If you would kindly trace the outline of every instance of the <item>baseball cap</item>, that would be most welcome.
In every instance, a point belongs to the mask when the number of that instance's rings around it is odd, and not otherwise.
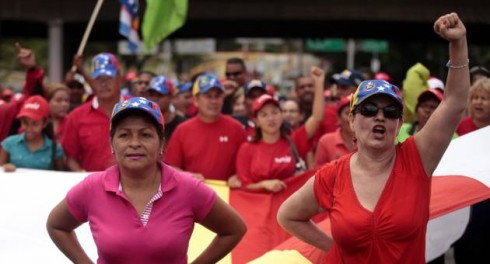
[[[472,75],[476,74],[480,74],[484,75],[488,77],[490,77],[490,71],[484,67],[482,66],[475,66],[470,69],[470,74]]]
[[[262,90],[267,93],[267,87],[266,83],[260,80],[256,79],[249,81],[245,86],[245,95],[249,94],[252,89],[257,88],[261,89]]]
[[[337,114],[340,114],[340,110],[341,112],[343,108],[350,105],[351,97],[351,95],[347,96],[345,96],[341,98],[338,102],[336,106],[336,110]]]
[[[264,107],[267,103],[272,103],[278,107],[280,107],[279,101],[270,95],[268,94],[264,94],[262,95],[253,101],[252,105],[252,109],[255,116],[256,115],[258,111]]]
[[[204,74],[199,76],[195,82],[194,82],[192,90],[192,94],[195,95],[199,93],[204,93],[208,92],[211,88],[216,88],[223,92],[225,90],[224,89],[220,81],[215,75],[211,74]]]
[[[186,83],[180,84],[177,86],[176,93],[181,93],[189,91],[192,89],[192,82],[188,82]]]
[[[361,72],[354,70],[347,69],[338,74],[334,74],[331,79],[334,82],[340,85],[349,86],[358,86],[363,80],[364,82],[364,77]]]
[[[34,96],[29,97],[24,103],[18,115],[17,114],[17,118],[27,117],[36,120],[40,120],[49,116],[49,108],[47,100],[43,97],[38,95],[34,95]]]
[[[94,79],[98,78],[99,76],[103,76],[116,77],[119,70],[120,69],[118,61],[116,57],[111,53],[110,53],[104,52],[106,53],[101,53],[95,56],[92,61],[92,65],[93,69],[91,77]]]
[[[162,113],[157,103],[154,102],[142,97],[133,97],[118,103],[114,106],[111,117],[111,130],[114,120],[118,117],[128,112],[136,111],[144,113],[150,116],[164,129],[164,118]]]
[[[368,80],[360,83],[352,97],[350,109],[351,109],[351,112],[360,104],[365,100],[371,96],[380,94],[382,95],[386,95],[394,99],[397,104],[403,109],[403,104],[400,91],[398,87],[386,81],[382,80]]]
[[[436,88],[441,90],[444,91],[444,83],[439,79],[434,77],[430,77],[427,81],[429,89],[430,88]]]
[[[391,76],[385,72],[380,72],[382,71],[375,73],[374,79],[379,80],[383,80],[389,82],[393,81],[392,80]]]
[[[430,88],[420,93],[417,99],[418,102],[420,102],[420,101],[423,97],[430,96],[434,97],[435,96],[438,100],[439,102],[442,101],[443,96],[443,92],[439,89],[435,88]]]
[[[169,94],[173,94],[173,85],[172,83],[167,77],[163,76],[159,76],[152,78],[152,79],[148,87],[148,90],[153,90],[161,94],[167,95]]]

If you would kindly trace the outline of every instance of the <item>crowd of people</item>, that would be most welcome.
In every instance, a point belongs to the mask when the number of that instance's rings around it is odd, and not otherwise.
[[[104,261],[123,263],[122,259],[157,263],[159,259],[171,256],[185,261],[186,245],[194,222],[199,222],[217,234],[216,238],[194,263],[213,263],[225,255],[238,243],[246,228],[239,215],[201,182],[205,180],[223,180],[231,187],[251,191],[279,192],[287,187],[283,180],[309,169],[319,169],[314,177],[285,203],[279,212],[278,221],[292,234],[326,251],[333,262],[360,263],[369,257],[372,263],[423,263],[431,176],[451,139],[490,125],[490,72],[483,66],[470,67],[465,26],[455,13],[439,17],[434,27],[437,34],[450,43],[447,81],[432,75],[421,62],[408,69],[403,85],[397,87],[387,72],[371,74],[360,69],[346,69],[326,80],[326,73],[318,67],[296,78],[292,96],[286,97],[262,80],[249,78],[246,61],[240,58],[228,58],[222,78],[208,71],[176,84],[167,76],[147,71],[123,75],[117,56],[107,51],[91,58],[91,71],[84,70],[83,57],[78,55],[73,60],[74,71],[68,72],[63,83],[44,83],[44,69],[37,66],[34,52],[17,44],[18,61],[25,69],[26,75],[22,93],[17,95],[4,87],[0,93],[0,164],[5,172],[14,172],[18,168],[96,172],[72,189],[65,198],[52,212],[48,221],[48,230],[55,244],[74,262],[88,260],[72,232],[83,222],[90,221],[100,256]],[[454,247],[457,264],[487,255],[490,232],[490,204],[486,201],[475,205],[467,232]],[[119,220],[135,213],[142,227],[155,228],[168,227],[174,220],[180,222],[181,237],[146,237],[140,227],[135,229],[132,217],[127,222]],[[329,211],[335,239],[320,232],[309,219],[321,211]],[[106,234],[120,228],[130,231],[116,243]],[[135,237],[163,245],[159,248],[143,249]],[[176,201],[169,208],[158,202],[163,195]],[[380,223],[372,223],[373,214],[379,214]],[[127,243],[127,249],[116,248],[122,242]],[[136,211],[127,211],[126,203],[132,205]],[[432,263],[444,263],[443,256]],[[373,235],[381,239],[372,242]],[[112,210],[99,210],[104,206]],[[151,221],[159,221],[155,227]],[[118,255],[116,249],[125,253]]]

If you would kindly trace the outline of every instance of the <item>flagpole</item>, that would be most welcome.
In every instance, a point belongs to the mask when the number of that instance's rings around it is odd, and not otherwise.
[[[104,0],[98,0],[88,23],[82,39],[77,52],[76,55],[81,55],[83,52],[92,29],[93,25],[102,5]],[[72,73],[76,71],[76,67],[74,64],[71,69]]]

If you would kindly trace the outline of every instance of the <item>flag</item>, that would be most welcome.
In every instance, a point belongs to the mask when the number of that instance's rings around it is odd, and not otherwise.
[[[188,6],[188,0],[147,0],[146,10],[143,18],[142,31],[143,39],[145,50],[150,50],[169,35],[182,26],[185,22]]]
[[[139,5],[138,0],[119,0],[121,5],[120,18],[119,33],[127,38],[129,42],[128,47],[130,51],[134,53],[138,50],[140,43],[140,39],[138,31],[139,31],[139,18],[138,13]]]

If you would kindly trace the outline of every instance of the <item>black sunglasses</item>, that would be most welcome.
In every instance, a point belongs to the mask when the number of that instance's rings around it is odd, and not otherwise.
[[[231,76],[235,76],[235,77],[243,73],[241,72],[243,71],[240,71],[236,72],[227,72],[224,74],[228,77]]]
[[[400,107],[396,105],[389,105],[383,108],[378,107],[376,104],[368,102],[358,107],[356,111],[357,112],[366,117],[372,117],[376,116],[380,108],[383,112],[384,117],[390,119],[397,119],[401,118],[402,114],[402,111]]]

